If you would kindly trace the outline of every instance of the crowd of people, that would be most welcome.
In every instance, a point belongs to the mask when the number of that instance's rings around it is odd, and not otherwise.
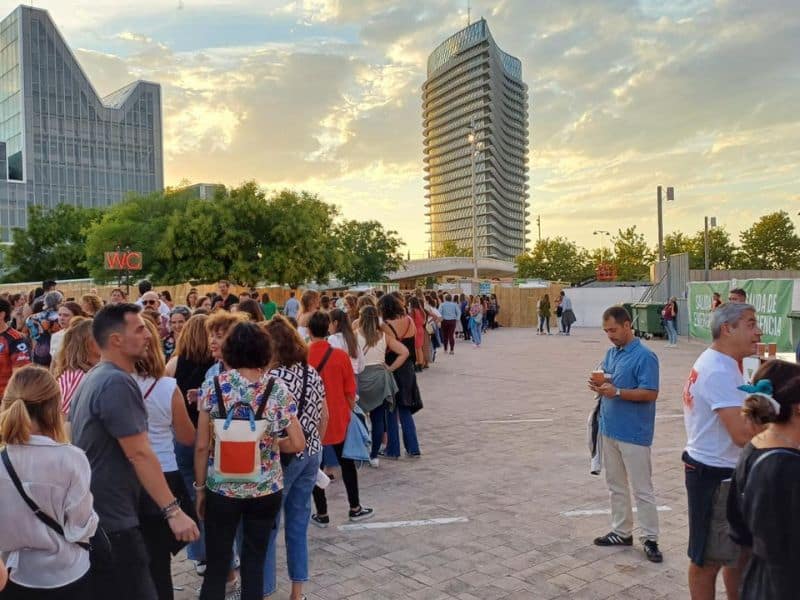
[[[309,580],[308,524],[324,528],[336,519],[325,490],[339,473],[346,492],[349,521],[360,522],[376,514],[360,497],[358,466],[401,459],[401,442],[408,460],[422,456],[414,415],[424,407],[417,378],[434,364],[438,353],[454,354],[456,335],[480,348],[482,334],[497,327],[497,298],[433,292],[330,294],[307,290],[298,299],[293,291],[281,309],[267,294],[232,293],[229,281],[219,281],[216,293],[202,295],[192,289],[182,304],[175,304],[170,294],[142,281],[134,303],[118,288],[104,301],[96,293],[66,299],[53,280],[29,294],[0,295],[0,443],[4,444],[0,476],[15,485],[0,487],[0,550],[11,575],[0,598],[129,598],[139,600],[173,598],[171,559],[183,548],[203,580],[199,595],[206,600],[267,598],[277,590],[276,538],[283,523],[292,600],[303,598],[303,584]],[[345,449],[354,418],[371,424],[371,440],[362,459]]]
[[[755,307],[749,304],[744,289],[731,290],[727,303],[715,296],[711,314],[712,344],[695,360],[682,394],[687,443],[682,456],[688,505],[688,585],[692,600],[714,600],[720,572],[729,600],[789,600],[798,596],[795,569],[800,553],[800,526],[796,515],[798,486],[800,479],[800,365],[776,359],[764,360],[748,383],[742,371],[742,359],[755,355],[761,335]],[[593,474],[604,470],[611,501],[611,531],[593,541],[598,546],[633,546],[634,517],[631,494],[635,501],[645,557],[654,563],[664,560],[658,545],[659,529],[657,506],[652,481],[651,449],[655,423],[655,405],[659,392],[659,363],[656,354],[635,337],[628,312],[618,305],[605,311],[602,325],[612,345],[588,383],[599,401],[589,422]]]

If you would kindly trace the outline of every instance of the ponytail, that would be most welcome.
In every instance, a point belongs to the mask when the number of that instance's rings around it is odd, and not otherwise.
[[[30,439],[32,427],[32,422],[25,402],[22,398],[18,397],[9,404],[5,403],[8,407],[0,413],[0,440],[6,444],[22,444],[27,443]]]

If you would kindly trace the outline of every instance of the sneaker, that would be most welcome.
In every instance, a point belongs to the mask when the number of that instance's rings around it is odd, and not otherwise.
[[[661,563],[663,560],[663,556],[661,552],[658,547],[657,542],[652,540],[646,540],[643,545],[645,554],[648,560],[655,563]]]
[[[239,578],[237,578],[233,581],[227,582],[225,586],[225,600],[241,600],[241,583]]]
[[[317,526],[321,528],[327,528],[330,522],[329,516],[320,516],[314,513],[311,517],[311,522]]]
[[[380,463],[379,459],[377,458],[370,458],[369,461],[370,466],[374,468],[378,468]]]
[[[205,575],[206,571],[207,565],[206,561],[194,561],[196,574],[201,577]]]
[[[594,539],[594,544],[598,546],[632,546],[633,542],[633,536],[625,537],[619,535],[613,532],[611,532],[603,536]]]
[[[362,506],[356,512],[350,511],[349,514],[349,520],[355,522],[366,520],[374,516],[374,510],[371,508],[367,508]]]
[[[417,459],[421,457],[421,452],[413,453],[406,452],[406,456],[409,458],[413,459]]]

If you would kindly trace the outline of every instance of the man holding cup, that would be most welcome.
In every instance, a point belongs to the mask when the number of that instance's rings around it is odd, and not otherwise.
[[[609,533],[594,540],[594,544],[600,546],[631,546],[633,542],[633,514],[630,497],[631,491],[636,500],[642,541],[646,557],[653,562],[661,562],[663,558],[658,546],[658,517],[652,481],[651,452],[655,421],[655,407],[659,386],[659,365],[657,356],[634,335],[630,315],[622,306],[613,306],[603,313],[603,328],[613,347],[609,349],[601,365],[602,371],[593,372],[589,384],[590,389],[601,396],[600,417],[600,434],[602,438],[602,457],[611,499],[612,529]]]

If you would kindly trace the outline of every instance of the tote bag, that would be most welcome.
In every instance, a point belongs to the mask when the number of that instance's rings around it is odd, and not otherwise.
[[[271,377],[255,414],[250,404],[243,402],[237,402],[226,410],[218,379],[216,376],[214,382],[220,417],[213,420],[215,443],[214,468],[216,477],[224,481],[258,482],[261,474],[261,463],[260,442],[267,430],[268,422],[262,417],[275,382]],[[248,419],[233,418],[236,407],[245,407],[248,412]]]
[[[364,462],[368,462],[370,458],[371,437],[367,428],[365,416],[361,408],[356,405],[353,410],[347,431],[342,453],[342,457],[356,461],[357,463]]]

